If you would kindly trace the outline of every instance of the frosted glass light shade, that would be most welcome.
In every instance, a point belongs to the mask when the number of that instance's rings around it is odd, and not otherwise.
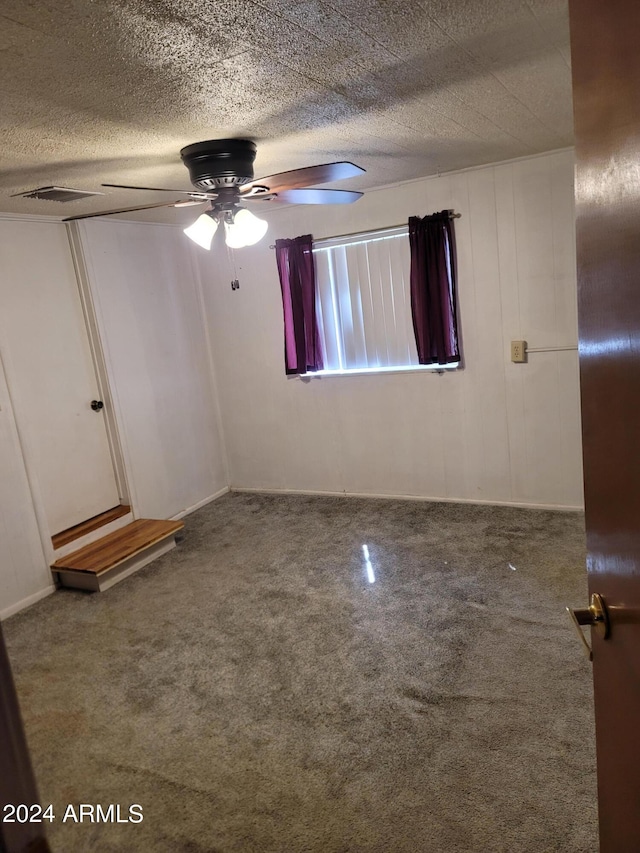
[[[183,230],[188,237],[203,248],[210,250],[212,239],[218,226],[218,221],[206,213],[203,213],[193,224]]]
[[[227,245],[231,248],[240,248],[257,243],[266,233],[268,226],[267,222],[258,218],[247,209],[241,208],[235,215],[232,225],[225,222],[225,227],[226,235],[225,240]]]

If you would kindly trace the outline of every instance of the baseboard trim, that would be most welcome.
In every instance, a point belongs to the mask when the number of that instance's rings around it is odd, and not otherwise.
[[[188,508],[171,517],[169,520],[178,520],[212,502],[230,491],[230,488],[227,486],[210,496],[200,501]]]
[[[310,490],[253,488],[232,486],[228,490],[232,492],[247,493],[280,494],[320,496],[331,497],[343,497],[430,502],[459,503],[478,505],[509,507],[570,512],[584,512],[584,506],[499,501],[479,500],[461,498],[439,497],[381,493],[365,493]]]
[[[27,608],[48,596],[57,590],[55,585],[52,585],[31,595],[0,611],[0,621],[3,621],[21,611]]]

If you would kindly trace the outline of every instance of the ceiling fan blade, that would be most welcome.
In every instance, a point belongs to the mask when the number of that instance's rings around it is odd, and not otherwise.
[[[352,178],[363,174],[365,170],[350,162],[343,161],[334,163],[306,167],[277,174],[255,180],[248,184],[243,185],[240,189],[242,194],[255,185],[266,186],[272,192],[280,193],[280,190],[300,188]]]
[[[164,202],[148,205],[144,205],[125,208],[78,215],[64,218],[62,221],[70,221],[111,215],[122,213],[138,211],[163,207],[172,207],[176,205],[176,202]]]
[[[187,191],[163,188],[112,184],[108,183],[102,183],[103,187],[128,189],[144,191],[153,191],[170,192],[176,194],[188,195],[193,198],[201,198],[204,200],[211,199],[217,197],[218,194],[193,191]]]
[[[348,204],[356,201],[364,194],[361,192],[325,189],[303,188],[297,189],[289,189],[277,192],[277,200],[295,204]]]
[[[185,199],[173,203],[173,207],[180,208],[192,206],[195,206],[207,203],[211,199],[199,199]]]

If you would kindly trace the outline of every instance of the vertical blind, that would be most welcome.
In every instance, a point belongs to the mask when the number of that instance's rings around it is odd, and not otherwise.
[[[386,368],[419,365],[412,322],[409,285],[410,273],[410,255],[407,226],[357,235],[313,242],[316,267],[318,324],[325,358],[324,369],[334,371],[374,368]]]

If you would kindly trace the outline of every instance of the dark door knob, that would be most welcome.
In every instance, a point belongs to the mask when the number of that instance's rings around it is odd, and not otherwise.
[[[103,401],[97,400],[93,400],[91,403],[91,409],[97,412],[103,409],[104,405]]]

